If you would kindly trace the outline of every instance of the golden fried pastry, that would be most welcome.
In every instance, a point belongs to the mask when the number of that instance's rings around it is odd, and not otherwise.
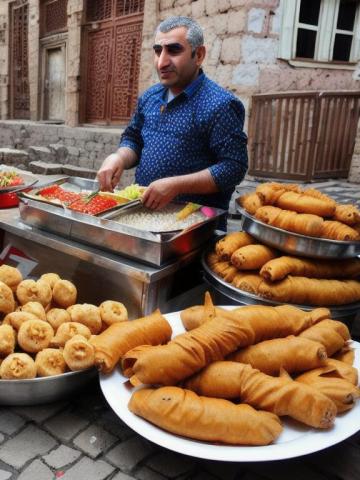
[[[99,312],[102,320],[106,325],[110,325],[113,323],[128,320],[128,313],[126,308],[124,304],[116,301],[109,300],[102,302],[99,306]]]
[[[356,258],[337,260],[314,260],[305,258],[286,256],[282,256],[269,261],[260,269],[260,274],[265,280],[272,281],[276,281],[284,279],[288,275],[316,278],[326,278],[330,279],[343,278],[351,279],[360,276],[360,259]]]
[[[50,346],[53,347],[63,347],[67,341],[71,339],[74,335],[81,335],[87,339],[90,339],[91,335],[91,332],[89,328],[83,324],[76,322],[67,322],[61,324],[58,328],[55,335],[52,340]]]
[[[16,337],[15,332],[12,326],[10,325],[9,325],[4,324],[0,325],[0,357],[5,357],[10,354],[14,352],[15,347],[16,343]]]
[[[346,344],[344,347],[343,347],[338,351],[331,357],[333,358],[349,365],[353,365],[354,364],[355,356],[355,350]]]
[[[319,216],[311,214],[302,214],[287,210],[283,210],[277,207],[271,206],[265,206],[258,209],[255,215],[256,218],[263,222],[272,226],[292,232],[313,237],[322,237],[324,220]]]
[[[56,308],[51,308],[46,314],[46,319],[50,324],[53,328],[55,332],[56,332],[60,325],[67,322],[71,322],[71,317],[68,311],[64,309]]]
[[[25,352],[32,353],[36,353],[43,349],[48,347],[54,335],[54,331],[50,324],[44,321],[38,319],[36,320],[28,320],[22,323],[19,329],[18,334],[17,340],[19,345]]]
[[[53,289],[54,286],[57,281],[61,279],[61,277],[56,273],[45,273],[40,276],[40,280],[42,280],[48,283],[51,289]]]
[[[341,222],[328,220],[329,221],[324,221],[322,228],[321,237],[323,238],[342,241],[355,241],[360,239],[360,235],[356,230],[349,226]]]
[[[236,199],[237,203],[249,213],[249,214],[254,215],[257,209],[263,206],[263,202],[260,198],[260,197],[256,192],[252,192],[244,195]]]
[[[4,313],[6,314],[14,311],[15,309],[15,301],[13,293],[10,287],[4,283],[5,282],[0,281],[0,312]]]
[[[280,196],[286,191],[284,185],[276,183],[270,183],[266,182],[266,183],[258,185],[256,189],[256,193],[259,197],[263,205],[274,205]]]
[[[19,330],[19,329],[22,324],[23,323],[28,320],[35,320],[40,319],[32,313],[20,311],[16,311],[8,314],[4,317],[3,324],[7,324],[12,326],[15,330]]]
[[[46,319],[46,313],[43,305],[39,302],[30,301],[21,306],[16,310],[20,311],[27,312],[31,313],[38,318],[45,321]]]
[[[282,431],[281,423],[277,416],[268,412],[257,411],[248,405],[236,405],[226,400],[213,398],[199,397],[193,392],[176,387],[164,387],[157,389],[142,389],[133,393],[128,406],[129,410],[156,425],[172,433],[199,440],[238,445],[266,445],[274,441]]]
[[[326,366],[330,366],[336,368],[337,372],[337,375],[355,385],[358,385],[358,372],[357,368],[353,367],[350,365],[344,362],[337,360],[333,358],[328,358],[326,362]]]
[[[345,205],[337,205],[335,211],[333,218],[333,220],[340,222],[341,222],[350,226],[355,225],[360,222],[360,212],[358,208],[356,206],[352,205],[348,205],[344,204]]]
[[[18,285],[23,279],[21,272],[16,268],[4,264],[0,266],[0,280],[10,287],[13,292],[15,292]]]
[[[66,370],[66,365],[62,351],[58,349],[50,348],[45,348],[37,353],[35,358],[35,362],[37,370],[37,376],[43,377],[57,375],[64,373]]]
[[[86,369],[91,367],[94,365],[95,357],[95,349],[86,338],[81,335],[76,335],[66,342],[63,351],[63,355],[66,363],[70,370],[74,371]]]
[[[298,336],[305,338],[321,343],[325,347],[328,357],[331,357],[336,352],[343,348],[348,340],[350,339],[350,333],[348,327],[342,322],[329,319],[322,319],[322,320],[310,327],[302,331]]]
[[[284,378],[275,378],[258,371],[249,365],[227,361],[220,361],[213,363],[185,382],[185,387],[201,395],[212,397],[230,399],[240,398],[241,401],[258,409],[265,410],[280,416],[289,416],[307,425],[317,428],[328,428],[332,426],[336,413],[336,408],[333,402],[315,389]]]
[[[5,380],[31,379],[36,377],[36,366],[34,360],[28,354],[24,353],[12,353],[5,358],[1,363],[0,368],[0,377]]]
[[[233,278],[232,283],[235,287],[255,295],[257,295],[259,287],[263,280],[263,278],[255,271],[248,271],[247,274],[240,272]]]
[[[61,279],[56,282],[53,288],[53,299],[56,304],[62,308],[66,308],[76,303],[77,295],[77,290],[74,284],[70,281]]]
[[[255,239],[245,232],[234,232],[228,234],[217,242],[215,246],[215,250],[218,256],[220,261],[229,261],[233,253],[239,248],[255,243]]]
[[[312,214],[322,217],[330,217],[334,215],[335,209],[335,202],[331,203],[322,199],[309,196],[309,195],[293,192],[284,192],[275,200],[275,205],[285,210],[289,210],[297,212],[297,213]]]
[[[80,323],[87,326],[90,330],[92,334],[98,334],[101,330],[102,325],[102,321],[98,307],[94,305],[85,303],[83,304],[76,304],[71,306],[66,309],[70,315],[72,322]]]
[[[327,356],[325,348],[322,344],[302,337],[290,336],[285,338],[278,338],[264,341],[239,350],[229,355],[227,360],[248,364],[266,374],[275,376],[279,374],[281,368],[283,368],[289,373],[300,372],[326,365]]]
[[[23,305],[31,301],[41,303],[45,307],[51,302],[52,298],[52,294],[51,289],[47,283],[41,280],[36,281],[31,279],[27,279],[20,282],[16,290],[17,299],[18,299],[21,305]]]
[[[276,258],[277,252],[273,249],[264,245],[258,244],[252,244],[240,248],[235,251],[231,256],[231,262],[237,269],[242,270],[255,270],[260,268],[267,262],[272,259]]]
[[[313,188],[308,188],[302,191],[303,195],[304,194],[323,201],[327,202],[333,206],[334,207],[336,207],[336,203],[334,199],[320,191]]]

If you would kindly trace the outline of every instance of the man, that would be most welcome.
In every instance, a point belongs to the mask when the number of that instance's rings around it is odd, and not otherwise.
[[[160,83],[148,89],[139,99],[137,108],[121,139],[118,151],[106,158],[98,173],[98,179],[102,190],[111,190],[117,185],[124,170],[136,166],[135,182],[147,187],[142,199],[144,206],[153,209],[160,209],[174,199],[186,201],[227,209],[233,191],[243,178],[247,168],[247,137],[243,131],[244,107],[238,99],[205,76],[201,68],[205,55],[202,28],[190,18],[178,16],[165,19],[157,28],[154,45],[154,63],[159,77]]]

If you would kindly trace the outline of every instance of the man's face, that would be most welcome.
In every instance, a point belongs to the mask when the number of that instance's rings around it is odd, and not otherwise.
[[[196,78],[197,74],[205,55],[205,49],[203,46],[197,48],[194,55],[192,55],[192,49],[190,44],[186,38],[187,30],[185,27],[179,27],[166,33],[158,32],[155,38],[154,47],[154,63],[161,83],[165,86],[171,89],[174,94],[178,94],[182,91]]]

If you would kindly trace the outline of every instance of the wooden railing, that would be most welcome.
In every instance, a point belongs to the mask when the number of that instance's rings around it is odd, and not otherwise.
[[[314,179],[348,177],[355,141],[360,111],[360,91],[328,91],[326,92],[301,92],[266,94],[253,95],[249,127],[249,154],[250,158],[249,171],[251,175],[303,181],[310,181]]]

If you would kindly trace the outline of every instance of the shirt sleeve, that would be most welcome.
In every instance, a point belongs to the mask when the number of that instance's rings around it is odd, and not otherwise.
[[[210,127],[210,148],[215,160],[214,164],[208,168],[214,180],[220,191],[232,190],[241,182],[244,177],[248,167],[247,137],[243,129],[245,113],[244,106],[238,99],[234,98],[221,107],[216,113]]]
[[[138,101],[136,109],[128,125],[123,133],[120,138],[119,147],[127,147],[135,151],[139,159],[143,148],[143,141],[141,133],[144,120],[143,121],[142,106],[142,98],[140,97]]]

